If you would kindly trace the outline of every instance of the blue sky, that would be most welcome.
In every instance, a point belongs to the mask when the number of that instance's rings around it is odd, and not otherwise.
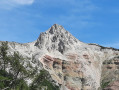
[[[0,41],[13,41],[23,43],[31,42],[37,39],[40,33],[44,32],[54,24],[56,23],[61,25],[78,39],[86,43],[95,43],[106,46],[111,47],[119,48],[119,20],[119,1],[117,0],[0,0]]]

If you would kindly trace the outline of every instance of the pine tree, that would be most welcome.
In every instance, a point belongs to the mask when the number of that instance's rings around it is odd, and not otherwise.
[[[2,42],[1,46],[0,47],[0,90],[28,90],[28,86],[25,81],[24,78],[26,78],[28,75],[27,71],[23,65],[23,61],[24,59],[18,52],[14,52],[14,54],[12,55],[8,55],[8,48],[9,50],[8,46],[8,42]],[[9,71],[9,72],[5,70],[7,69],[5,68],[11,68]]]
[[[2,42],[0,49],[0,58],[1,70],[5,70],[6,68],[6,64],[7,64],[9,59],[7,55],[8,46],[8,42]]]
[[[27,71],[23,65],[24,59],[18,52],[14,52],[14,54],[11,58],[10,62],[12,69],[12,70],[14,73],[14,77],[17,78],[18,78],[19,73],[20,74],[23,76],[24,76],[28,74]],[[22,76],[22,78],[23,78],[23,77]]]
[[[59,87],[53,84],[50,79],[51,77],[49,73],[45,70],[41,70],[39,75],[37,76],[36,77],[30,87],[30,90],[59,90]]]

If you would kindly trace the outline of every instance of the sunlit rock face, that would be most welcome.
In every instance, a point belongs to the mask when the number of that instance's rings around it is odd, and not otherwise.
[[[72,49],[76,48],[74,46],[74,45],[79,44],[79,40],[78,40],[75,38],[67,31],[61,26],[56,24],[54,24],[49,30],[45,32],[40,34],[39,38],[38,38],[36,43],[34,44],[38,47],[40,48],[38,49],[47,49],[49,52],[54,51],[58,51],[63,54],[64,53],[69,50]]]
[[[80,41],[73,36],[60,25],[56,24],[55,24],[45,32],[40,34],[40,35],[36,41],[29,43],[22,44],[13,42],[10,42],[8,43],[9,47],[9,52],[11,55],[14,51],[18,51],[22,56],[26,58],[24,64],[28,70],[36,70],[36,75],[42,69],[44,69],[48,71],[54,81],[53,83],[54,83],[59,86],[61,90],[97,90],[101,88],[101,84],[104,79],[106,78],[105,75],[107,75],[109,71],[110,73],[113,71],[114,71],[118,73],[119,63],[118,65],[119,59],[115,57],[118,57],[119,55],[119,50],[113,48],[109,48],[97,45],[98,44],[87,44]],[[113,62],[113,64],[104,64],[104,63],[109,61],[112,60]],[[33,78],[29,79],[25,81],[28,81],[28,84],[32,82]],[[118,80],[117,76],[119,75],[115,74],[112,76],[117,78],[113,80]],[[29,64],[31,65],[29,68]]]

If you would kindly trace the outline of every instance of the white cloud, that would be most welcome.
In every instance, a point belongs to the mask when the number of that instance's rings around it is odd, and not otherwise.
[[[34,4],[32,3],[36,0],[0,0],[0,9],[10,9],[16,7],[20,5],[29,5]]]
[[[12,2],[17,4],[26,5],[27,4],[28,5],[33,3],[35,1],[33,0],[9,0]]]

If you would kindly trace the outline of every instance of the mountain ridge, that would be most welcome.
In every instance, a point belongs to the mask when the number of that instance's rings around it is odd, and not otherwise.
[[[111,60],[119,56],[119,50],[117,49],[104,47],[102,46],[91,44],[87,44],[82,42],[77,39],[67,31],[60,25],[56,24],[54,24],[49,30],[45,32],[40,34],[39,38],[36,41],[29,43],[22,44],[14,42],[8,42],[9,50],[7,51],[11,54],[13,54],[14,51],[18,52],[25,58],[26,58],[24,66],[26,66],[30,63],[33,68],[37,68],[37,70],[36,74],[38,74],[41,69],[43,69],[47,70],[50,74],[52,78],[55,82],[60,88],[60,90],[82,90],[80,89],[87,90],[98,90],[101,86],[102,75],[104,72],[102,74],[102,68],[103,66],[107,67],[109,65],[103,65],[103,62],[106,60]],[[29,85],[31,83],[33,78],[31,78],[26,80]],[[26,67],[26,69],[29,69],[29,67]],[[108,71],[107,68],[106,71]]]

